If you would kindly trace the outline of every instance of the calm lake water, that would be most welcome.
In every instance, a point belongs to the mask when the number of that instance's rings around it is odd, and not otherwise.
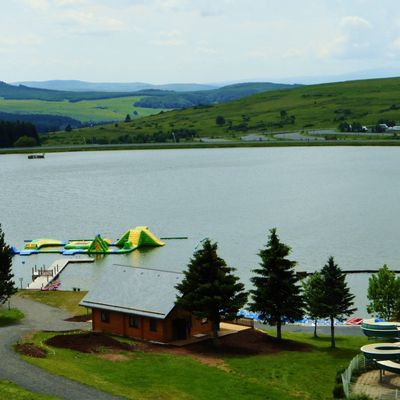
[[[71,265],[62,273],[62,289],[80,288],[89,289],[104,270],[115,263],[182,271],[200,240],[208,236],[218,242],[220,254],[231,265],[236,267],[238,274],[248,286],[251,271],[259,262],[258,251],[266,244],[269,229],[276,226],[281,239],[292,247],[292,258],[298,262],[298,269],[308,271],[320,269],[332,254],[343,269],[379,268],[386,262],[392,269],[400,269],[399,223],[400,199],[399,171],[400,167],[400,148],[376,147],[326,147],[322,148],[275,148],[115,151],[47,154],[45,160],[28,160],[26,155],[0,155],[0,218],[8,243],[22,248],[25,240],[43,237],[67,240],[93,237],[98,233],[115,240],[126,230],[137,225],[146,225],[158,236],[189,236],[188,240],[168,241],[166,247],[134,252],[128,255],[100,257],[95,264]],[[63,256],[57,255],[39,255],[27,257],[14,256],[13,265],[16,283],[29,284],[32,267],[46,265]],[[348,280],[357,297],[358,315],[365,316],[367,275],[352,275]]]

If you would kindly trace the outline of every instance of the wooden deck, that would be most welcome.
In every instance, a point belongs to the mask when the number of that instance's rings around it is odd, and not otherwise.
[[[220,329],[218,332],[218,337],[222,337],[233,334],[237,333],[244,330],[253,329],[252,327],[235,324],[222,322],[220,324]],[[197,335],[196,337],[192,337],[184,340],[179,340],[171,342],[168,344],[179,347],[184,346],[190,344],[201,342],[207,340],[211,338],[211,334],[206,334],[202,335]]]
[[[37,290],[43,290],[47,287],[51,285],[52,283],[67,266],[68,264],[73,263],[89,263],[94,262],[93,258],[86,257],[84,258],[73,258],[65,259],[65,258],[54,261],[52,265],[48,269],[36,271],[33,271],[32,277],[33,281],[28,285],[26,289]]]

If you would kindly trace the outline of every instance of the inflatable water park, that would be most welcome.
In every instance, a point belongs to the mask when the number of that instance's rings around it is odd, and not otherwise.
[[[146,226],[138,226],[133,229],[126,231],[120,238],[113,242],[112,240],[102,237],[99,233],[94,239],[84,239],[64,241],[46,238],[42,238],[28,241],[25,245],[22,251],[12,246],[12,253],[27,256],[34,254],[47,253],[57,253],[65,255],[86,254],[124,254],[129,253],[141,247],[154,247],[163,246],[166,244],[154,235]]]

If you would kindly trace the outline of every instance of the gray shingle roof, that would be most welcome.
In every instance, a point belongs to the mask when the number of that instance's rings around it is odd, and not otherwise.
[[[92,288],[79,304],[86,307],[96,308],[138,315],[147,316],[155,318],[164,319],[173,308],[178,292],[174,287],[182,280],[184,275],[179,273],[118,265],[114,265],[108,268],[93,289]]]

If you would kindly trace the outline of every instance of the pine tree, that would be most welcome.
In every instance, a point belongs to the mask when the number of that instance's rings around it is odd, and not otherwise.
[[[203,244],[202,248],[195,252],[188,265],[188,269],[184,273],[185,277],[176,287],[181,294],[176,301],[176,305],[191,312],[197,317],[209,319],[212,324],[214,343],[218,344],[218,333],[221,317],[228,319],[232,319],[236,317],[237,313],[247,301],[247,293],[244,292],[244,286],[234,274],[234,268],[228,267],[225,261],[217,255],[217,244],[207,239]]]
[[[335,349],[334,322],[335,318],[340,320],[344,319],[344,316],[349,316],[357,309],[352,307],[354,303],[353,301],[355,296],[351,294],[346,282],[346,276],[334,261],[332,256],[328,259],[328,263],[321,269],[321,274],[324,284],[324,293],[321,301],[324,317],[329,317],[331,326],[331,347]]]
[[[12,258],[9,246],[5,243],[4,236],[4,232],[3,232],[0,223],[0,304],[4,304],[17,290],[15,284],[12,280],[13,276],[14,276],[11,271],[12,265]]]
[[[322,300],[324,293],[324,282],[319,272],[315,272],[306,279],[303,283],[303,289],[305,306],[305,310],[307,314],[310,318],[314,320],[314,337],[317,337],[317,324],[318,318],[324,317],[324,310],[322,306]]]
[[[266,248],[258,252],[261,259],[260,268],[253,271],[258,274],[250,279],[256,288],[250,291],[253,301],[250,305],[250,310],[259,313],[260,319],[272,325],[276,325],[277,331],[277,338],[281,340],[281,326],[284,319],[291,321],[302,319],[304,303],[302,297],[301,288],[298,284],[299,280],[294,270],[296,262],[292,261],[287,258],[290,252],[290,247],[280,242],[275,228],[270,230],[270,234]]]

